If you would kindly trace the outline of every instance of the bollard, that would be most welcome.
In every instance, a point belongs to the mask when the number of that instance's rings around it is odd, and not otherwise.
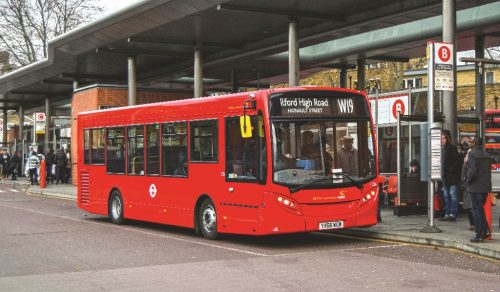
[[[39,177],[40,181],[40,188],[45,188],[46,186],[46,162],[45,160],[41,160],[40,167],[40,173]]]
[[[492,236],[491,236],[493,228],[492,227],[492,212],[491,207],[492,209],[491,202],[492,202],[491,199],[492,193],[488,193],[486,201],[484,205],[483,206],[487,223],[488,228],[490,235],[490,236],[485,239],[490,240],[492,239]]]

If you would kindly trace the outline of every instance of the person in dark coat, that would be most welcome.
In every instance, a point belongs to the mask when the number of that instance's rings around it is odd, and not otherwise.
[[[55,177],[55,167],[53,167],[55,160],[55,154],[54,154],[52,149],[49,149],[45,157],[46,163],[46,181],[47,183],[51,182],[54,183]]]
[[[56,174],[56,184],[60,183],[58,182],[64,183],[66,179],[65,180],[66,173],[65,175],[67,162],[67,157],[63,149],[61,148],[55,156]]]
[[[486,201],[488,194],[492,190],[491,173],[491,168],[492,158],[483,148],[482,138],[473,138],[474,140],[473,147],[468,156],[466,169],[467,173],[465,177],[465,186],[468,192],[470,192],[472,203],[472,211],[474,219],[475,237],[470,240],[472,242],[481,242],[491,234],[487,224],[485,213],[483,207]]]
[[[3,177],[4,179],[7,178],[8,174],[8,165],[10,160],[10,156],[7,150],[5,149],[3,149],[2,152],[2,158],[1,160],[3,173]]]
[[[460,181],[460,174],[462,163],[456,146],[452,142],[451,136],[449,130],[443,130],[441,138],[442,152],[441,173],[443,188],[444,209],[445,215],[441,220],[446,221],[455,221],[456,219],[458,207],[457,193]]]
[[[11,180],[17,180],[17,176],[18,168],[20,164],[21,160],[16,151],[14,151],[9,162],[8,168],[9,174],[11,174],[12,175]]]

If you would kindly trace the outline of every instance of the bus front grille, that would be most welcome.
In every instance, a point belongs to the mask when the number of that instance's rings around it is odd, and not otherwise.
[[[90,176],[88,172],[82,171],[80,175],[80,202],[83,204],[88,205],[90,200]]]

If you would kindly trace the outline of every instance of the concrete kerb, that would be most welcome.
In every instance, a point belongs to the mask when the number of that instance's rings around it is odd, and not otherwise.
[[[337,233],[349,236],[392,241],[407,243],[441,247],[454,249],[494,259],[500,260],[500,251],[494,250],[487,248],[488,241],[485,241],[481,246],[481,247],[461,242],[455,241],[430,238],[395,234],[383,232],[378,232],[358,230],[352,229],[353,230],[345,229],[347,230],[337,231]]]

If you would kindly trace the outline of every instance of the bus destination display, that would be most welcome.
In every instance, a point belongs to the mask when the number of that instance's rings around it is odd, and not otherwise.
[[[291,116],[298,117],[302,116],[313,117],[351,116],[363,116],[368,117],[367,111],[362,101],[362,97],[350,95],[351,96],[333,97],[324,96],[312,97],[305,97],[289,95],[283,95],[278,97],[274,97],[271,101],[271,111],[273,116]]]

